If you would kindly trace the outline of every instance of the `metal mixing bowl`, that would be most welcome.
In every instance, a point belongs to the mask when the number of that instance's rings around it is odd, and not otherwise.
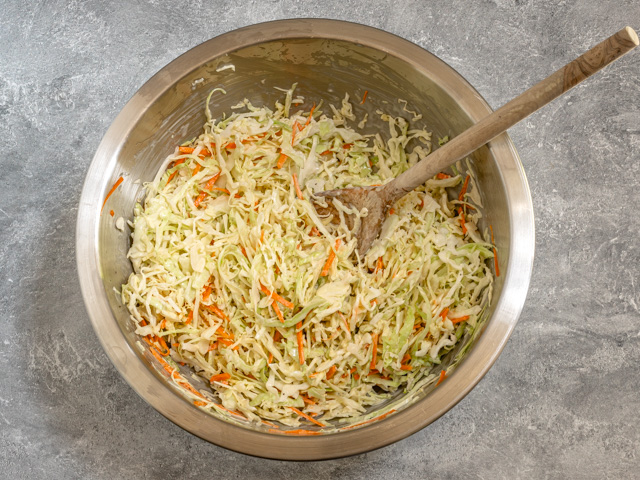
[[[87,174],[79,206],[77,230],[77,261],[83,296],[95,330],[110,359],[132,388],[159,412],[183,428],[211,442],[233,450],[264,457],[295,460],[332,458],[363,452],[395,442],[423,428],[449,410],[473,388],[496,360],[514,327],[525,300],[533,263],[534,235],[532,204],[525,176],[515,148],[505,133],[473,154],[472,159],[483,198],[485,223],[493,226],[501,267],[485,329],[455,371],[437,388],[430,387],[407,402],[401,391],[392,401],[403,405],[385,419],[345,431],[302,437],[274,434],[259,426],[244,425],[225,420],[196,407],[167,377],[134,333],[132,322],[116,291],[133,271],[126,256],[130,243],[129,229],[122,233],[113,226],[119,216],[131,220],[134,204],[144,196],[142,184],[153,179],[163,159],[180,143],[199,134],[204,123],[203,102],[213,87],[223,87],[226,91],[211,108],[215,118],[246,97],[254,104],[271,106],[283,94],[272,87],[288,88],[297,81],[297,92],[309,99],[338,104],[346,92],[359,99],[366,89],[370,93],[366,103],[358,108],[380,109],[410,118],[399,98],[424,116],[419,125],[425,124],[435,138],[456,135],[491,112],[490,107],[474,89],[449,66],[422,48],[388,33],[362,25],[330,20],[307,19],[278,21],[246,27],[207,41],[171,62],[147,82],[125,106],[103,138]],[[100,209],[109,190],[121,175],[125,179],[108,200],[102,215]],[[368,128],[382,128],[371,114]],[[233,64],[236,71],[219,67]],[[197,389],[207,387],[192,380]]]

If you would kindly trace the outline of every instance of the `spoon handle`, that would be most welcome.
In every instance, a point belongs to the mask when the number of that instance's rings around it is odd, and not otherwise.
[[[465,131],[432,153],[426,158],[403,173],[384,187],[391,204],[441,171],[463,158],[567,91],[582,81],[639,45],[638,35],[629,26],[621,30],[524,92]]]

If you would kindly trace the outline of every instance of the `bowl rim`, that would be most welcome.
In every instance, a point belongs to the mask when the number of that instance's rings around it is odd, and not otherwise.
[[[377,49],[408,63],[442,87],[474,122],[478,121],[493,111],[480,94],[454,69],[422,47],[395,35],[376,28],[346,21],[322,19],[288,19],[250,25],[215,37],[189,50],[162,68],[139,89],[122,109],[105,134],[88,169],[79,203],[76,230],[76,259],[82,295],[94,330],[110,360],[134,391],[161,414],[182,428],[212,443],[235,451],[260,457],[287,460],[317,460],[343,457],[376,449],[398,441],[424,428],[455,406],[482,378],[496,361],[512,332],[524,305],[533,267],[535,235],[532,201],[524,170],[512,141],[506,132],[487,144],[499,165],[508,202],[510,227],[509,260],[504,272],[503,290],[485,330],[467,356],[451,376],[429,395],[429,402],[419,401],[384,419],[366,426],[337,434],[297,437],[269,434],[240,427],[211,416],[169,389],[160,376],[145,364],[128,343],[110,307],[100,273],[99,236],[100,207],[116,171],[118,154],[129,132],[149,106],[178,80],[198,66],[239,49],[268,41],[302,38],[323,38],[354,43]]]

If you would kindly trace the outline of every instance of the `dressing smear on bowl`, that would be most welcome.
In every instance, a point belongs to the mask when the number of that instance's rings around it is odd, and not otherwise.
[[[255,106],[245,100],[226,118],[214,120],[206,103],[207,121],[199,137],[176,148],[150,184],[144,202],[135,206],[131,249],[128,255],[135,269],[120,292],[137,330],[174,378],[179,364],[187,364],[212,386],[208,392],[188,388],[197,405],[277,427],[273,421],[289,426],[331,426],[330,420],[358,418],[400,390],[410,393],[438,380],[437,365],[466,336],[475,334],[491,299],[493,279],[490,263],[496,252],[477,229],[480,199],[472,177],[441,173],[402,199],[392,209],[381,234],[364,258],[357,257],[356,244],[343,219],[337,227],[317,214],[311,202],[314,193],[337,188],[384,184],[429,154],[432,136],[424,129],[413,128],[406,119],[376,112],[389,129],[384,136],[357,133],[367,119],[357,119],[348,95],[338,107],[310,104],[294,94],[295,85],[273,109]],[[351,212],[346,206],[338,206],[341,213]]]

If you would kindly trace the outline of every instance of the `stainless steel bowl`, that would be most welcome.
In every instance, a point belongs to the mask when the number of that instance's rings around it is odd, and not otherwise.
[[[161,162],[177,144],[200,133],[204,121],[203,106],[207,94],[215,87],[223,87],[227,92],[212,109],[217,117],[245,97],[255,104],[271,105],[283,94],[272,87],[287,88],[296,81],[299,93],[310,99],[336,103],[347,93],[357,96],[368,90],[367,108],[402,114],[401,97],[424,116],[422,122],[434,133],[434,137],[454,136],[492,111],[479,94],[453,69],[427,51],[394,35],[366,26],[331,20],[306,19],[276,21],[243,28],[212,39],[184,54],[159,71],[130,100],[105,134],[88,172],[80,201],[77,229],[77,261],[82,292],[93,326],[108,356],[132,388],[153,407],[179,426],[213,443],[255,456],[296,460],[326,459],[364,452],[398,441],[430,424],[460,401],[477,383],[497,359],[515,325],[525,300],[533,263],[534,233],[532,204],[525,176],[515,148],[505,133],[475,153],[472,157],[483,197],[486,223],[493,226],[500,262],[500,272],[485,329],[452,375],[438,387],[425,390],[385,419],[338,433],[296,437],[270,433],[261,427],[234,423],[198,409],[164,376],[155,359],[141,345],[116,292],[132,270],[126,256],[130,243],[129,231],[121,232],[114,227],[116,217],[131,218],[135,202],[144,194],[141,183],[152,180]],[[109,190],[121,175],[125,179],[107,201],[103,214],[100,209]],[[219,68],[233,63],[235,70]],[[392,401],[403,402],[401,393]]]

